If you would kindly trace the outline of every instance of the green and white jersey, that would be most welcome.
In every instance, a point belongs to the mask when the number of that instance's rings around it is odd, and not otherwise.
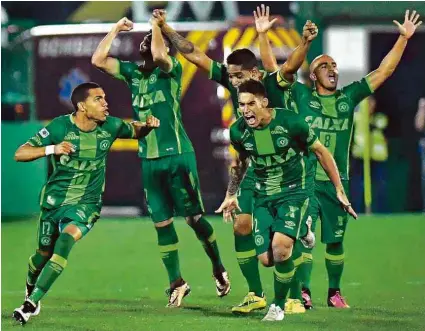
[[[303,193],[311,194],[314,189],[314,165],[308,158],[309,148],[315,142],[317,138],[304,119],[290,110],[275,107],[273,111],[273,118],[267,127],[259,129],[250,128],[242,116],[230,127],[230,137],[232,145],[239,153],[249,156],[255,175],[255,185],[256,197],[283,197],[294,194]]]
[[[291,102],[289,102],[290,94],[288,90],[291,84],[288,82],[281,76],[280,71],[277,71],[272,73],[263,72],[262,82],[265,87],[269,103],[269,107],[274,108],[276,107],[281,108],[291,108]],[[226,88],[227,88],[231,96],[234,114],[236,118],[240,117],[237,90],[231,83],[228,77],[227,67],[223,64],[212,60],[209,78]]]
[[[353,123],[354,111],[357,105],[365,98],[373,93],[366,77],[360,81],[355,82],[336,91],[333,95],[327,96],[321,96],[315,91],[303,84],[298,82],[291,87],[291,92],[293,100],[293,109],[301,115],[314,131],[322,143],[332,154],[336,162],[342,180],[349,180],[349,153],[353,128]],[[316,160],[317,165],[316,180],[326,181],[330,180],[322,167]]]
[[[39,147],[58,144],[64,141],[72,143],[76,151],[66,155],[49,155],[53,167],[53,171],[42,190],[40,204],[43,208],[51,209],[66,205],[75,205],[81,203],[102,205],[102,195],[105,185],[105,179],[106,157],[113,142],[118,138],[135,138],[135,132],[133,126],[119,118],[108,116],[105,122],[97,126],[93,131],[87,132],[81,131],[75,124],[73,114],[57,117],[26,142],[32,146]]]
[[[126,81],[131,91],[132,97],[132,104],[134,119],[141,121],[145,121],[147,116],[151,114],[160,120],[160,127],[152,131],[145,137],[139,139],[139,157],[151,159],[171,155],[194,151],[192,144],[183,126],[180,104],[182,67],[175,57],[171,57],[173,66],[169,73],[164,72],[158,66],[151,72],[140,71],[137,63],[118,60],[120,64],[119,74],[116,78]]]

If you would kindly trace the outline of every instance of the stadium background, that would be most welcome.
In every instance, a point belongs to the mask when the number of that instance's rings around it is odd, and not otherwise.
[[[181,219],[176,222],[182,270],[193,289],[183,309],[171,311],[164,308],[166,301],[163,291],[167,281],[157,248],[155,231],[147,217],[133,217],[144,213],[144,203],[141,195],[140,168],[134,143],[116,143],[108,159],[104,212],[120,217],[103,217],[89,236],[75,247],[66,271],[43,302],[42,313],[25,327],[30,330],[234,330],[239,328],[305,330],[424,330],[425,272],[423,262],[425,222],[421,210],[419,140],[421,135],[414,130],[414,119],[419,98],[425,96],[425,31],[422,25],[409,43],[396,72],[377,92],[374,120],[368,118],[370,103],[364,102],[360,108],[352,169],[352,200],[357,210],[364,213],[364,200],[374,214],[352,221],[345,241],[346,269],[343,278],[343,291],[353,309],[345,311],[331,311],[325,307],[327,285],[323,245],[317,245],[312,281],[315,310],[301,316],[287,316],[283,324],[265,325],[259,321],[265,312],[259,312],[243,319],[232,316],[228,309],[246,294],[246,286],[236,262],[231,228],[216,217],[208,216],[214,225],[223,259],[232,280],[232,292],[223,300],[215,299],[209,264],[193,234]],[[38,196],[49,169],[45,159],[29,163],[17,163],[12,159],[16,148],[53,117],[70,112],[67,100],[73,87],[84,80],[95,80],[105,87],[111,111],[115,116],[131,118],[130,96],[124,84],[107,77],[90,65],[90,55],[112,24],[125,15],[136,22],[135,32],[120,35],[112,53],[123,58],[137,60],[137,45],[148,28],[147,22],[152,8],[165,7],[175,27],[215,59],[222,61],[230,50],[239,47],[251,47],[256,53],[256,34],[252,24],[252,11],[260,2],[77,2],[2,2],[1,101],[2,214],[1,233],[1,330],[16,330],[9,315],[22,301],[27,258],[34,251],[38,212]],[[300,79],[305,80],[308,63],[320,53],[329,52],[339,63],[341,85],[358,79],[377,66],[396,40],[397,32],[392,19],[403,20],[406,2],[269,2],[272,14],[281,16],[280,24],[269,34],[276,54],[281,62],[297,44],[304,22],[309,18],[318,24],[320,31],[299,74]],[[183,120],[196,149],[204,200],[209,214],[221,203],[227,183],[226,158],[230,157],[225,131],[232,119],[228,95],[180,57],[184,70]],[[273,290],[271,270],[260,268],[265,291],[270,297]],[[422,1],[407,5],[425,17],[425,5]],[[362,156],[372,158],[364,176]],[[372,143],[367,145],[368,133]]]

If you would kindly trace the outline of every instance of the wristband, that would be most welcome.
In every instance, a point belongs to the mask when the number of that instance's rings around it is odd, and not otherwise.
[[[45,155],[47,156],[55,153],[54,152],[55,145],[48,145],[50,146],[46,146],[45,149]]]

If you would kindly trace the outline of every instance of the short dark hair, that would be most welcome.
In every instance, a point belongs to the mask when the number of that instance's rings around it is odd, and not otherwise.
[[[81,84],[74,88],[71,95],[71,101],[73,106],[76,111],[78,110],[78,103],[84,101],[85,101],[89,94],[89,90],[98,88],[102,88],[99,84],[92,82],[86,82]]]
[[[238,89],[238,93],[249,93],[253,94],[257,96],[267,97],[266,90],[264,86],[261,82],[256,80],[251,79],[247,81],[246,81],[239,85]]]
[[[258,62],[254,53],[248,49],[246,48],[242,48],[244,49],[239,49],[232,52],[227,58],[227,64],[234,65],[238,65],[242,66],[242,69],[247,70],[251,70],[258,65]]]

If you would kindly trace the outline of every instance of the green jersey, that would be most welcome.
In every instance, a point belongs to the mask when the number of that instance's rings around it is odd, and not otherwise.
[[[102,205],[102,195],[105,185],[105,170],[107,153],[116,138],[135,138],[135,132],[133,126],[116,117],[108,116],[105,122],[97,126],[93,131],[87,132],[81,131],[76,125],[72,115],[65,115],[53,119],[46,127],[42,129],[33,137],[26,142],[32,146],[39,147],[58,144],[64,141],[73,143],[75,151],[67,155],[49,155],[53,167],[53,171],[42,190],[40,204],[43,208],[51,209],[66,205],[75,205],[81,203]]]
[[[293,107],[305,120],[310,126],[323,144],[332,154],[339,169],[341,180],[349,180],[349,154],[351,139],[353,128],[353,120],[355,107],[365,98],[373,93],[366,77],[360,81],[355,82],[336,91],[333,95],[327,96],[321,96],[317,92],[298,82],[291,87],[291,94],[294,102]],[[317,162],[316,180],[327,181],[329,179],[326,173],[319,163]]]
[[[233,146],[241,154],[249,156],[255,176],[255,187],[256,197],[269,198],[283,198],[290,195],[301,193],[311,194],[314,187],[314,170],[313,163],[308,160],[309,148],[317,139],[314,133],[303,119],[292,111],[276,107],[273,111],[273,118],[267,127],[260,129],[250,128],[242,116],[230,127],[230,138]]]
[[[180,104],[182,67],[175,57],[171,57],[173,66],[170,72],[166,73],[157,66],[152,72],[147,72],[141,71],[135,62],[119,61],[120,65],[119,74],[116,78],[126,81],[131,91],[132,97],[132,105],[134,118],[140,121],[145,121],[147,116],[151,114],[160,120],[160,127],[152,131],[145,137],[139,139],[139,157],[151,159],[171,155],[194,151],[192,144],[183,126]]]
[[[277,71],[272,73],[263,72],[262,81],[267,93],[267,97],[269,101],[269,107],[289,108],[291,106],[291,102],[289,102],[290,94],[288,90],[291,84],[288,82],[281,76],[280,71]],[[234,116],[237,118],[241,117],[238,111],[239,107],[237,90],[231,83],[228,77],[227,67],[223,64],[212,60],[210,71],[210,79],[227,88],[230,93],[233,105]]]

